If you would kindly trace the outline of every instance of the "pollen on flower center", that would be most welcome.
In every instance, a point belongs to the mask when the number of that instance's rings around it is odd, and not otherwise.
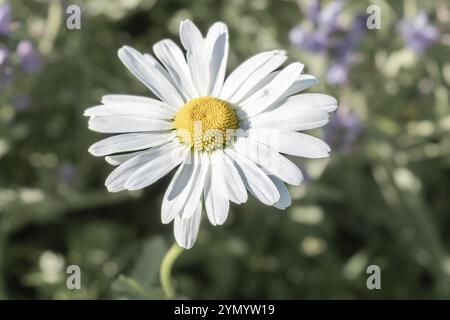
[[[193,99],[186,103],[176,114],[174,121],[174,125],[177,130],[178,137],[181,142],[190,144],[193,149],[198,150],[211,151],[217,148],[223,147],[230,138],[235,129],[238,127],[238,119],[233,108],[229,103],[214,97],[207,96]]]

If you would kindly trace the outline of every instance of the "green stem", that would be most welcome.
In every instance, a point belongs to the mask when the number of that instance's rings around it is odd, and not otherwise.
[[[178,256],[183,252],[183,248],[179,247],[175,242],[168,251],[164,257],[161,263],[160,268],[160,277],[161,285],[167,299],[175,299],[175,290],[172,284],[171,279],[171,274],[173,265]]]

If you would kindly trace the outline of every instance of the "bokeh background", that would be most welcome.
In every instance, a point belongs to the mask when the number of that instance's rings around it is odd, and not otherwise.
[[[179,298],[268,298],[309,299],[450,298],[450,115],[449,98],[450,76],[450,0],[360,1],[230,0],[35,0],[0,1],[0,298],[63,299],[164,298],[157,276],[162,256],[173,242],[172,226],[160,224],[160,207],[163,193],[170,180],[170,175],[142,192],[109,194],[102,183],[112,168],[100,158],[94,158],[86,151],[90,145],[104,136],[89,131],[82,113],[85,108],[99,103],[101,96],[108,93],[150,95],[147,89],[129,74],[116,56],[117,49],[125,44],[150,53],[153,42],[168,37],[178,41],[178,25],[183,18],[191,18],[205,32],[214,21],[221,20],[228,24],[230,32],[229,71],[250,56],[264,50],[283,48],[289,52],[290,61],[299,60],[305,64],[307,72],[319,77],[320,84],[308,92],[325,92],[338,98],[340,107],[325,130],[313,132],[330,143],[333,150],[329,159],[296,161],[308,177],[304,184],[290,189],[294,200],[292,206],[284,211],[265,206],[252,198],[244,205],[231,207],[229,219],[222,228],[203,223],[195,247],[181,255],[174,265],[173,278]],[[66,265],[79,265],[82,272],[82,290],[66,289]],[[81,6],[81,30],[68,30],[66,26],[66,7],[73,4]],[[381,290],[368,290],[366,267],[372,263],[381,267]],[[381,30],[369,30],[365,25],[369,5],[377,5],[381,14]]]

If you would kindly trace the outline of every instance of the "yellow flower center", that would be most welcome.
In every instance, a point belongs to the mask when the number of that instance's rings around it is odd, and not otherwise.
[[[188,143],[194,149],[200,151],[211,151],[217,148],[222,148],[232,136],[235,130],[238,126],[238,120],[235,112],[233,108],[229,103],[214,97],[207,96],[193,99],[186,103],[176,114],[174,121],[174,125],[177,130],[178,139],[183,143]]]

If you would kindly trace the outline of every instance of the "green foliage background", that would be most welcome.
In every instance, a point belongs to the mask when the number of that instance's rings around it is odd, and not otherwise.
[[[250,199],[246,205],[231,207],[229,218],[223,227],[213,227],[203,220],[198,240],[193,249],[184,252],[175,264],[173,278],[179,298],[281,298],[298,299],[321,298],[450,298],[450,199],[450,112],[449,103],[450,69],[448,40],[439,42],[420,57],[405,49],[395,27],[405,10],[403,1],[354,1],[347,3],[342,19],[349,19],[372,4],[380,5],[382,12],[382,29],[366,32],[348,83],[340,86],[328,86],[325,80],[328,58],[296,50],[288,41],[289,30],[305,19],[294,0],[144,0],[28,1],[11,1],[16,29],[6,44],[12,51],[17,40],[26,38],[37,44],[45,61],[45,68],[34,76],[15,72],[13,84],[0,95],[0,298],[64,299],[163,298],[157,275],[162,256],[173,241],[172,226],[160,223],[160,207],[163,193],[170,180],[169,176],[141,192],[109,194],[102,183],[112,168],[101,159],[87,154],[88,146],[103,136],[89,131],[82,113],[86,107],[98,104],[102,95],[112,93],[148,95],[146,88],[131,76],[116,56],[117,49],[125,44],[150,52],[152,43],[167,37],[178,41],[178,24],[182,18],[192,18],[204,32],[213,21],[222,20],[228,24],[230,31],[229,71],[248,57],[263,50],[283,48],[289,51],[290,61],[299,60],[322,82],[311,91],[326,92],[352,108],[364,124],[364,131],[349,155],[333,150],[330,159],[298,162],[312,176],[309,183],[291,189],[294,199],[292,207],[283,212]],[[430,10],[442,33],[450,34],[449,22],[435,18],[436,10],[449,9],[449,1],[416,1],[416,8]],[[81,30],[66,30],[64,11],[68,4],[79,4],[83,10]],[[82,271],[82,291],[66,289],[66,265],[79,265]],[[366,266],[378,264],[382,271],[382,290],[367,290]],[[32,108],[25,113],[15,109],[10,98],[17,93],[27,93],[32,99]]]

